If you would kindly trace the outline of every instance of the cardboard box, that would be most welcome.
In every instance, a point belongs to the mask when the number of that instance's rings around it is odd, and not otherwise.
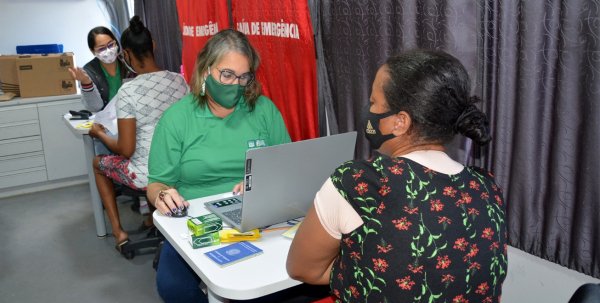
[[[35,97],[74,94],[77,92],[76,83],[67,68],[74,66],[74,59],[72,53],[63,53],[61,54],[35,55],[25,55],[19,56],[16,60],[16,64],[20,93],[21,97]]]
[[[211,246],[218,245],[222,242],[220,242],[219,234],[218,232],[215,232],[211,233],[205,234],[198,236],[196,236],[192,234],[190,234],[189,238],[189,242],[193,249],[194,249]]]
[[[19,85],[16,65],[16,61],[19,56],[13,55],[4,55],[0,57],[0,89],[5,93],[11,92],[18,96],[20,94],[19,89]]]
[[[222,229],[222,221],[219,217],[212,213],[210,214],[204,215],[197,217],[191,218],[187,220],[187,226],[190,234],[197,237],[205,234],[217,232]]]
[[[218,245],[221,243],[218,231],[222,230],[222,220],[213,213],[191,218],[187,220],[187,224],[189,236],[189,242],[194,249],[209,246]]]

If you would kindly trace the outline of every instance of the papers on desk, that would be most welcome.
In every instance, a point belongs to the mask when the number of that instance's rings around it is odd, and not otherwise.
[[[239,242],[222,247],[205,253],[206,256],[222,267],[227,266],[252,257],[259,255],[263,253],[262,249],[259,248],[248,242]]]
[[[93,123],[93,121],[87,121],[78,124],[74,126],[74,128],[84,130],[89,130],[91,127]]]
[[[94,123],[102,124],[110,133],[114,135],[118,134],[117,120],[116,111],[116,98],[113,98],[105,107],[102,111],[96,113],[94,119]]]
[[[293,239],[297,230],[302,222],[300,222],[296,224],[283,233],[282,236],[287,237],[285,238]]]

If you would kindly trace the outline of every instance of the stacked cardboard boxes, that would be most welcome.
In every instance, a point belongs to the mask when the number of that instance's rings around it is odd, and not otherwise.
[[[18,78],[16,65],[16,61],[19,56],[13,55],[7,55],[3,56],[0,56],[0,89],[5,93],[13,93],[18,97],[20,95]]]
[[[187,225],[189,233],[189,242],[194,249],[208,246],[217,245],[221,243],[219,235],[219,231],[222,230],[223,224],[221,219],[213,213],[205,215],[191,218],[187,220]]]
[[[74,58],[72,53],[63,53],[61,54],[33,55],[16,55],[0,56],[0,87],[5,92],[12,92],[23,97],[34,97],[75,94],[77,91],[75,81],[69,72],[68,67],[74,67]]]

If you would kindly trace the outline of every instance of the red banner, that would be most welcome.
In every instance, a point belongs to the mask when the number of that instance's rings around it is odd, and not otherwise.
[[[316,60],[312,26],[307,1],[282,0],[278,1],[250,0],[231,0],[234,28],[246,34],[260,55],[262,61],[256,77],[263,87],[263,94],[271,98],[280,111],[293,141],[315,138],[319,135],[316,70]],[[219,31],[229,27],[227,0],[176,0],[183,43],[182,60],[184,76],[189,83],[197,55],[208,39]]]
[[[263,86],[263,94],[271,98],[281,112],[291,137],[293,141],[314,138],[319,135],[318,124],[317,86],[316,75],[316,60],[312,26],[307,1],[284,0],[276,1],[252,0],[232,0],[232,13],[234,28],[246,34],[260,55],[261,63],[257,74],[257,78]]]
[[[183,68],[182,72],[186,80],[189,82],[191,78],[197,55],[209,38],[221,30],[229,28],[227,0],[176,0],[180,28],[182,35],[182,64]]]

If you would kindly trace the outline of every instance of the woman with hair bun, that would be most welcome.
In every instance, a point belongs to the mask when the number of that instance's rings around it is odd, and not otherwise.
[[[480,98],[470,96],[470,82],[466,70],[455,57],[440,51],[416,50],[389,58],[376,74],[369,102],[365,108],[362,120],[366,137],[378,154],[368,160],[349,161],[337,168],[316,195],[313,205],[296,234],[288,253],[287,270],[292,278],[311,284],[329,284],[333,301],[345,302],[499,302],[507,268],[505,205],[501,192],[490,173],[475,167],[466,167],[450,158],[443,147],[459,132],[481,145],[490,141],[486,115],[473,105]]]
[[[95,172],[96,184],[112,228],[112,232],[116,242],[116,249],[121,252],[124,245],[128,243],[128,235],[121,226],[115,195],[113,181],[137,190],[146,190],[148,179],[148,157],[154,130],[157,123],[163,112],[171,105],[188,93],[189,89],[185,81],[181,75],[160,69],[156,64],[153,51],[154,45],[150,31],[145,27],[139,16],[134,16],[130,21],[130,25],[123,33],[121,39],[124,63],[138,74],[136,78],[122,85],[115,97],[118,132],[118,138],[114,138],[107,134],[104,127],[99,124],[94,124],[89,132],[90,136],[98,139],[112,151],[115,155],[99,155],[94,158],[93,165]],[[150,215],[144,226],[149,227],[152,223]]]

